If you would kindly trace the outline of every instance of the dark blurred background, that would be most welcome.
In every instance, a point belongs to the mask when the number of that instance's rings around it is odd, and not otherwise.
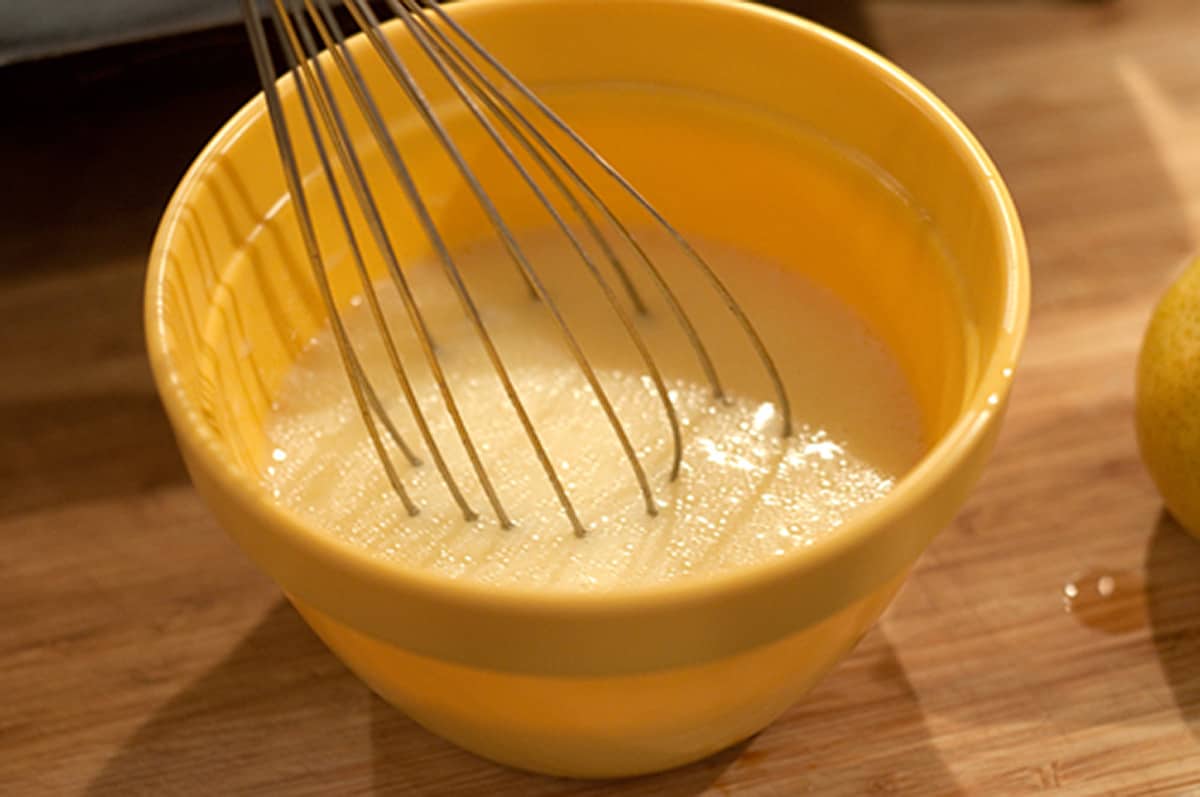
[[[57,0],[52,3],[26,2],[7,0],[0,3],[0,65],[50,57],[207,30],[237,23],[239,16],[239,0]],[[854,0],[781,0],[773,5],[822,19],[861,19],[860,4]]]

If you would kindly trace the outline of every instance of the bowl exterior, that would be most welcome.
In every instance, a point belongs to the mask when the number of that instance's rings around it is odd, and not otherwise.
[[[625,777],[661,771],[693,762],[748,738],[768,726],[816,684],[871,627],[903,580],[899,577],[828,618],[771,644],[702,664],[606,677],[557,677],[500,672],[466,666],[416,654],[358,632],[292,596],[292,602],[312,628],[339,658],[379,695],[427,729],[480,756],[505,765],[542,774],[590,779]]]

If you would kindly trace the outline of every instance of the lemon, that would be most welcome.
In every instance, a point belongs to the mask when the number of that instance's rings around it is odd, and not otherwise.
[[[1138,365],[1136,399],[1136,424],[1141,455],[1168,509],[1178,522],[1196,536],[1200,537],[1200,261],[1199,257],[1193,260],[1165,293],[1154,312],[1144,337]]]

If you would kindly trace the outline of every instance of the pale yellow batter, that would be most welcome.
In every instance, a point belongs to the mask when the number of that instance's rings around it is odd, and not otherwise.
[[[521,239],[593,361],[644,463],[662,512],[649,518],[631,470],[609,425],[542,305],[530,300],[514,266],[499,246],[487,242],[457,258],[525,403],[589,532],[576,538],[470,326],[436,263],[420,263],[407,270],[431,326],[457,401],[516,528],[501,530],[459,444],[393,287],[378,285],[403,358],[444,453],[481,520],[465,523],[425,452],[364,302],[357,296],[344,315],[363,358],[401,431],[427,463],[413,470],[396,451],[393,458],[421,513],[410,518],[387,483],[363,428],[328,329],[315,336],[288,376],[268,421],[264,479],[279,501],[307,515],[329,532],[386,559],[465,579],[567,590],[604,589],[683,578],[793,553],[827,538],[859,507],[884,495],[923,451],[919,413],[897,364],[846,306],[796,273],[690,235],[760,329],[787,383],[798,431],[785,441],[769,384],[747,340],[701,276],[670,240],[650,233],[643,239],[700,329],[733,399],[727,407],[715,403],[685,339],[648,278],[637,278],[652,311],[637,323],[668,381],[683,424],[684,454],[680,478],[669,483],[670,437],[663,409],[618,321],[563,236],[545,230]],[[622,251],[633,270],[638,262]]]

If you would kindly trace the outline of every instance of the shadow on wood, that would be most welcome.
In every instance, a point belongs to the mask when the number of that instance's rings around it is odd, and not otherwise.
[[[880,793],[935,795],[940,797],[965,793],[932,742],[920,700],[882,625],[875,627],[849,656],[815,690],[755,741],[757,773],[733,771],[737,782],[760,782],[765,787],[786,775],[794,779],[782,793],[812,793],[849,797]]]
[[[1153,641],[1160,665],[1182,718],[1195,736],[1200,737],[1200,591],[1197,587],[1197,580],[1200,576],[1200,542],[1183,530],[1165,510],[1160,517],[1150,541],[1146,559],[1146,596]]]
[[[148,388],[147,393],[81,395],[16,402],[0,402],[0,506],[0,517],[65,504],[139,493],[187,481],[187,475],[159,401]]]
[[[371,694],[328,651],[287,603],[280,599],[221,662],[162,705],[125,742],[90,785],[88,795],[177,794],[341,793],[360,790],[368,779],[367,739],[364,729]],[[224,751],[216,760],[213,751]]]

